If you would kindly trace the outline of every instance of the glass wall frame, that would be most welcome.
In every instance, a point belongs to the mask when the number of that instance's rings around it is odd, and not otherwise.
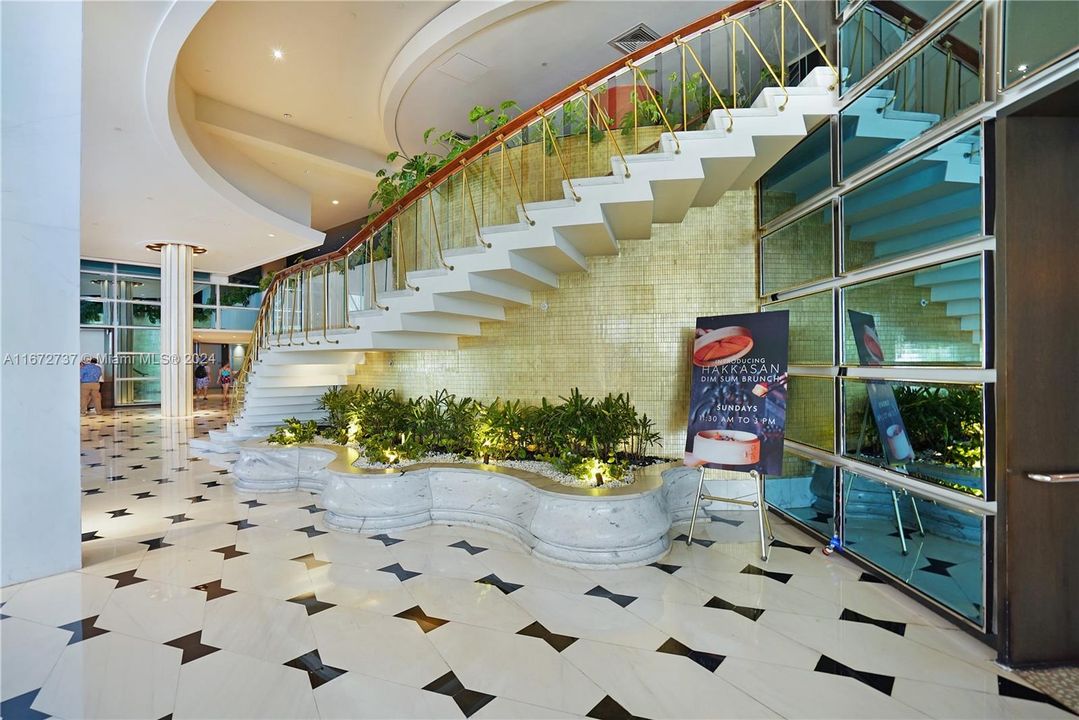
[[[935,29],[912,51],[897,55],[900,61],[869,86],[846,98],[840,114],[839,171],[841,179],[853,175],[942,124],[984,101],[985,16],[983,3],[972,3],[965,6],[963,12],[945,27]],[[873,142],[863,149],[863,157],[856,157],[853,151],[855,131],[864,122]]]
[[[981,538],[975,545],[986,567],[992,564],[992,546],[984,539],[991,531],[994,513],[993,421],[992,410],[995,398],[991,324],[994,238],[987,234],[985,184],[979,188],[978,232],[850,268],[844,268],[844,198],[899,166],[977,128],[984,137],[984,124],[965,115],[944,122],[933,132],[911,141],[891,157],[875,162],[852,178],[835,181],[829,190],[784,213],[761,228],[759,289],[762,311],[785,309],[831,295],[831,313],[825,302],[811,302],[812,316],[830,317],[832,332],[801,333],[822,346],[819,352],[793,352],[798,335],[792,318],[791,386],[810,383],[813,390],[831,384],[834,413],[819,413],[819,428],[802,420],[793,424],[786,452],[834,469],[837,478],[850,471],[901,488],[908,504],[914,501],[946,524],[953,515],[980,517]],[[844,403],[844,387],[878,378],[895,382],[972,384],[982,389],[979,444],[982,468],[979,483],[958,483],[979,490],[981,496],[883,464],[874,465],[849,454],[849,409]],[[913,286],[912,278],[967,262],[977,264],[978,308],[970,319],[982,334],[974,345],[965,329],[969,350],[959,354],[960,362],[942,361],[929,351],[938,335],[912,334],[905,322],[899,323],[909,346],[906,353],[887,356],[887,362],[877,367],[863,367],[852,349],[847,314],[855,302],[866,306],[864,290],[879,282],[882,292],[894,293],[895,277]],[[830,205],[835,205],[832,233],[833,270],[830,277],[780,289],[768,284],[767,237]],[[895,564],[853,547],[845,551],[949,612],[958,621],[990,633],[991,611],[975,612],[972,605],[957,607],[957,597],[913,584],[910,573],[897,572]],[[777,510],[816,535],[827,535],[828,523],[812,522],[806,507],[806,472],[795,478],[779,477],[766,482],[780,494]],[[991,576],[980,576],[977,603],[985,607],[991,604]],[[833,530],[843,541],[843,497],[836,495]],[[791,391],[790,417],[805,415],[795,408],[796,394]],[[985,152],[975,159],[979,175],[984,175]],[[962,320],[955,318],[955,332],[960,333]],[[831,448],[826,440],[829,430],[834,438]],[[875,313],[894,324],[888,313]],[[811,401],[822,404],[815,391]],[[820,364],[830,356],[833,365]],[[947,336],[937,344],[948,345]]]
[[[110,341],[108,353],[117,363],[104,365],[104,380],[113,382],[113,397],[117,406],[157,404],[160,400],[160,369],[147,361],[147,355],[156,356],[160,351],[159,329],[161,324],[160,271],[158,267],[85,260],[81,261],[80,288],[80,328],[105,330]],[[208,273],[194,273],[193,329],[251,330],[258,315],[263,292],[256,286],[233,283],[214,283]]]
[[[1079,31],[1070,37],[1058,35],[1062,29],[1079,27],[1072,21],[1079,22],[1079,7],[1074,3],[1063,3],[1052,0],[1001,0],[1001,15],[995,40],[999,53],[1000,70],[997,90],[1011,90],[1055,66],[1075,57],[1079,50]],[[1029,50],[1014,57],[1014,40],[1023,22],[1031,22],[1037,32],[1034,47],[1041,47],[1041,53]],[[1052,10],[1049,20],[1041,13],[1047,9]],[[1047,40],[1047,31],[1058,34]],[[1061,7],[1067,15],[1060,16]]]

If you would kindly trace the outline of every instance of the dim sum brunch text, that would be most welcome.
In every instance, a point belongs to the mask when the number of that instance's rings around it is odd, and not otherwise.
[[[215,355],[209,354],[128,353],[120,354],[66,353],[43,352],[39,353],[4,353],[2,364],[6,366],[26,365],[33,366],[79,365],[93,361],[103,365],[134,365],[139,364],[182,365],[215,364]]]
[[[782,365],[774,363],[769,363],[765,358],[753,358],[711,367],[697,367],[700,381],[705,383],[718,382],[774,382],[783,372]]]

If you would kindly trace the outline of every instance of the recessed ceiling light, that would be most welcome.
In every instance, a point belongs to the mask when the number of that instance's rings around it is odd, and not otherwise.
[[[1022,73],[1026,73],[1028,69],[1028,65],[1024,64],[1020,64],[1017,68],[1018,72]]]
[[[335,199],[331,201],[333,205],[338,205],[339,203],[339,201]]]
[[[271,52],[274,61],[279,61],[284,59],[284,51],[280,48],[273,48]]]
[[[269,232],[268,237],[273,238],[277,237],[276,236],[274,233],[270,233]]]
[[[283,118],[287,120],[292,118],[292,114],[290,113],[283,113]]]

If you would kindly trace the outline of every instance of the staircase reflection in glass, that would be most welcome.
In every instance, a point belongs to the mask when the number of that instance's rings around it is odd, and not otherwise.
[[[933,39],[927,46],[904,62],[840,113],[842,176],[847,177],[879,160],[944,121],[977,103],[981,97],[981,33],[982,7],[979,3],[959,20]]]
[[[927,151],[842,197],[844,269],[848,271],[889,260],[961,239],[975,237],[982,233],[982,194],[981,127],[978,126]]]

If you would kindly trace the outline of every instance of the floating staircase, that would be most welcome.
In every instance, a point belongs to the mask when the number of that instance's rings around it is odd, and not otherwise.
[[[679,223],[691,207],[713,206],[726,191],[752,188],[759,177],[821,121],[838,111],[832,70],[817,67],[797,87],[764,89],[750,108],[732,109],[733,127],[728,131],[728,113],[714,110],[703,130],[662,133],[656,153],[612,157],[609,175],[563,182],[565,199],[519,205],[517,223],[481,228],[480,234],[486,245],[447,251],[444,258],[452,268],[407,273],[407,290],[378,293],[379,308],[349,312],[352,329],[331,330],[315,339],[289,345],[277,337],[250,367],[242,409],[225,432],[210,434],[217,446],[264,435],[284,418],[319,418],[318,397],[329,387],[346,383],[367,350],[455,350],[459,337],[480,335],[483,322],[504,320],[506,306],[531,304],[531,290],[558,287],[560,274],[587,270],[589,257],[618,254],[620,241],[650,238],[653,223]]]

